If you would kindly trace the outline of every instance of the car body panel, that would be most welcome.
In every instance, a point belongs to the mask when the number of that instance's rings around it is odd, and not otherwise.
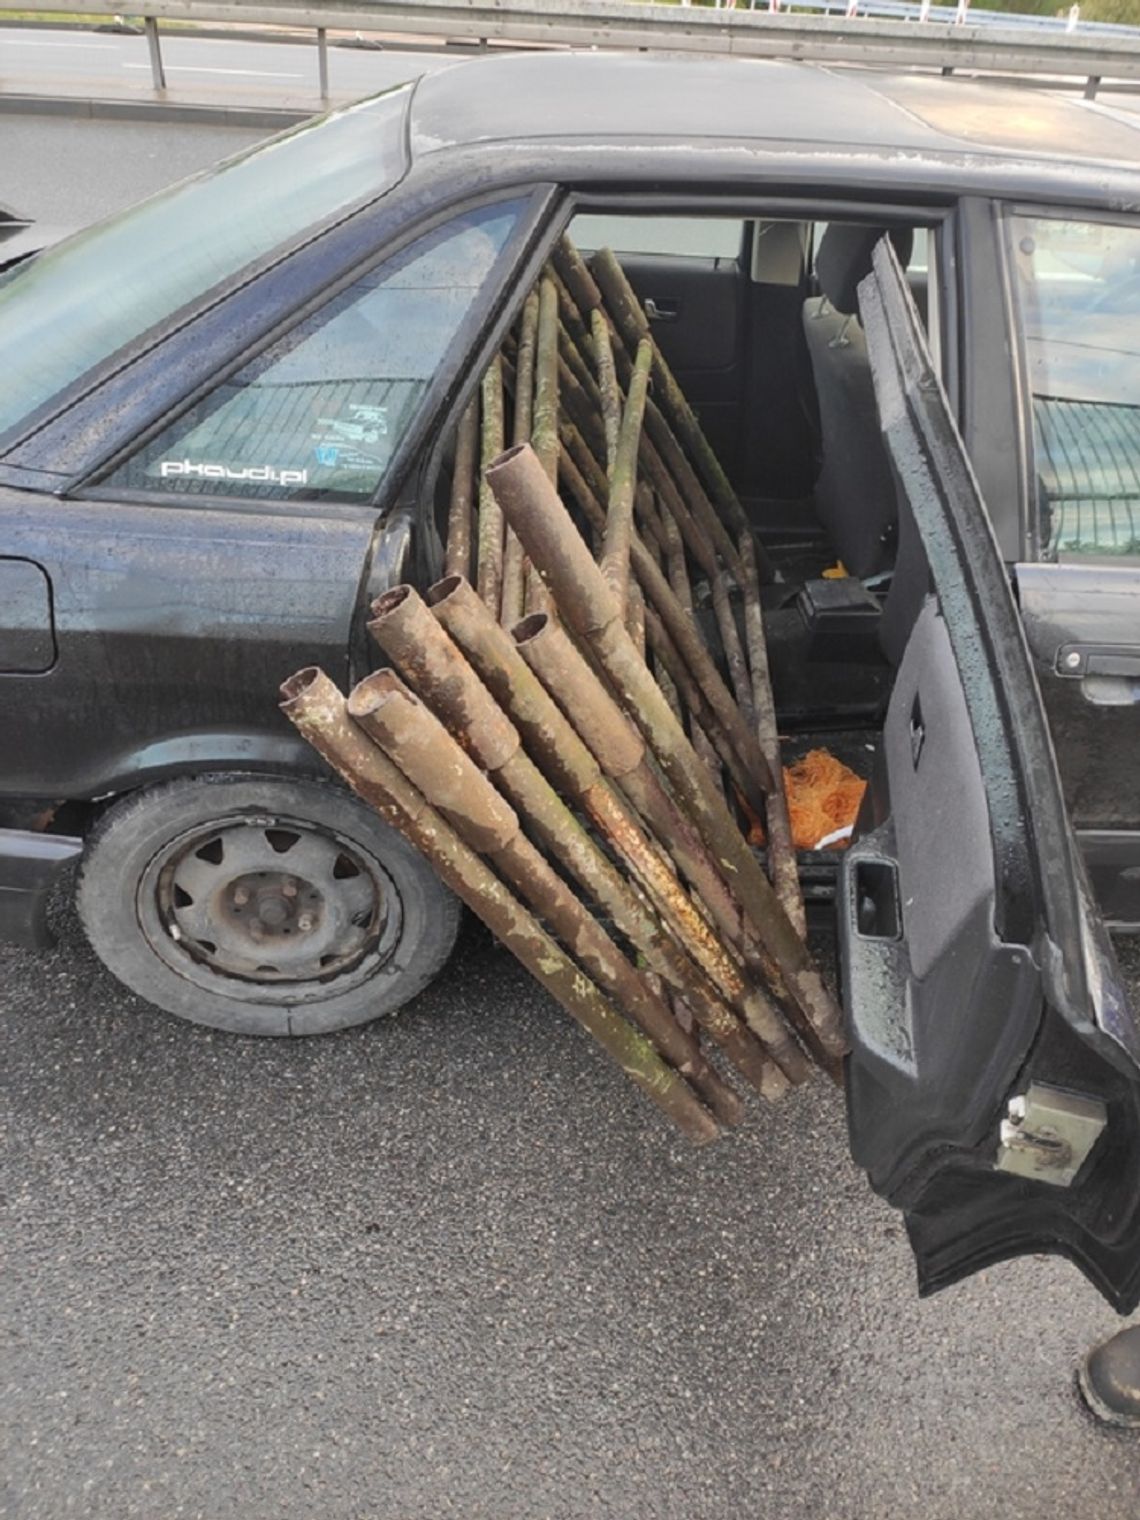
[[[276,711],[275,687],[298,666],[318,661],[341,683],[348,676],[351,630],[375,530],[375,513],[367,508],[292,516],[239,503],[231,507],[54,499],[0,489],[0,521],[7,550],[39,566],[50,581],[56,660],[45,673],[0,675],[0,725],[6,733],[4,791],[11,796],[94,797],[187,769],[313,766]],[[0,649],[14,637],[8,622],[20,609],[10,602],[0,607]]]
[[[411,151],[414,158],[476,142],[517,143],[539,139],[607,141],[620,138],[659,137],[691,142],[726,140],[736,146],[759,140],[812,146],[847,144],[862,152],[879,150],[903,157],[913,153],[973,152],[1013,159],[1022,156],[1071,164],[1074,159],[1134,164],[1140,125],[1067,98],[958,80],[948,87],[936,77],[828,67],[797,62],[670,55],[570,52],[495,58],[471,72],[461,65],[428,74],[416,90],[411,117]]]
[[[82,838],[27,830],[0,829],[0,943],[13,943],[28,949],[44,949],[54,943],[47,911],[51,892],[63,874],[82,855]]]

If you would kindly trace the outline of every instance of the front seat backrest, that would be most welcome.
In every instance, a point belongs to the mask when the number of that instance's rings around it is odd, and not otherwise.
[[[893,476],[882,439],[865,339],[856,319],[858,284],[871,270],[873,248],[886,229],[834,222],[827,227],[816,254],[816,272],[823,295],[804,304],[803,321],[819,408],[823,464],[813,492],[818,513],[847,572],[863,579],[890,569],[894,562],[897,533],[897,508]],[[894,229],[889,233],[904,266],[914,241],[911,229]]]
[[[907,267],[913,250],[914,234],[911,228],[888,229],[853,224],[831,223],[825,231],[816,253],[815,270],[820,290],[834,309],[845,315],[857,314],[858,308],[857,288],[860,281],[871,272],[873,248],[885,233],[889,236],[903,269]]]

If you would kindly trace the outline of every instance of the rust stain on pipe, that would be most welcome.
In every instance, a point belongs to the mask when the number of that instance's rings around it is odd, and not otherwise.
[[[489,366],[482,383],[482,434],[478,540],[477,579],[480,594],[497,613],[500,607],[503,564],[503,519],[492,492],[488,488],[485,477],[487,466],[504,445],[504,409],[502,363],[497,355]]]
[[[768,760],[774,783],[766,798],[765,816],[767,827],[769,868],[775,890],[790,919],[802,937],[806,937],[806,916],[784,785],[776,713],[770,679],[759,584],[752,537],[747,533],[741,539],[741,555],[745,577],[743,584],[746,632],[749,648],[754,714],[758,741]]]
[[[473,508],[476,492],[476,460],[478,441],[478,401],[474,397],[462,413],[457,432],[450,499],[445,557],[445,573],[470,576],[471,570]]]
[[[588,643],[623,706],[647,738],[672,788],[710,848],[722,872],[730,878],[765,951],[780,972],[788,992],[826,1050],[845,1049],[838,1009],[827,995],[803,943],[648,670],[628,636],[608,586],[555,491],[526,444],[508,452],[487,471],[488,482],[534,564],[548,584],[563,616]]]
[[[282,710],[297,729],[359,796],[422,852],[449,888],[491,929],[503,944],[624,1070],[629,1078],[693,1140],[702,1144],[717,1137],[717,1125],[682,1078],[662,1060],[647,1038],[620,1016],[595,986],[436,811],[348,717],[343,696],[324,673],[312,668],[298,672],[282,685]]]
[[[687,949],[732,1006],[737,1008],[791,1080],[802,1081],[808,1074],[808,1067],[766,998],[748,985],[738,965],[726,951],[709,922],[698,912],[656,849],[649,847],[638,829],[631,828],[621,812],[604,805],[595,818],[665,917],[674,925]],[[526,619],[515,630],[516,641],[531,666],[584,736],[589,732],[611,764],[622,766],[620,781],[632,785],[634,794],[651,803],[661,823],[672,822],[678,814],[644,763],[644,747],[575,650],[559,625],[540,615]],[[688,860],[738,938],[742,935],[739,910],[715,872],[705,871],[699,855]],[[691,827],[682,823],[682,834],[692,837]]]
[[[623,617],[627,615],[631,549],[634,533],[634,500],[637,483],[637,462],[652,353],[652,346],[646,340],[639,347],[626,403],[622,416],[614,462],[610,477],[609,499],[601,563],[602,573],[608,580]]]
[[[526,297],[521,322],[513,385],[514,406],[512,440],[515,444],[531,440],[539,299],[537,291],[533,291]],[[526,574],[525,555],[514,531],[507,527],[505,536],[503,582],[501,597],[500,620],[508,627],[523,616]],[[445,564],[445,574],[464,573],[452,569]]]
[[[604,781],[596,759],[513,644],[466,583],[453,578],[437,584],[429,594],[437,618],[463,649],[490,692],[517,725],[525,745],[547,779],[578,804],[629,865],[666,921],[675,923],[682,939],[689,943],[689,930],[704,936],[707,927],[681,893],[682,911],[677,915],[677,885],[628,808]],[[571,830],[559,829],[557,812],[540,806],[537,817],[550,831],[541,835],[542,843],[585,886],[652,967],[692,1003],[701,1024],[766,1096],[779,1096],[780,1082],[699,969],[641,904],[622,877],[599,852]],[[525,781],[513,770],[502,777],[522,811]],[[636,734],[633,743],[644,753]]]
[[[649,988],[603,929],[522,832],[518,816],[440,722],[393,671],[381,671],[359,683],[348,699],[348,712],[408,778],[414,778],[429,804],[438,809],[468,845],[489,858],[503,879],[546,921],[565,947],[621,1009],[648,1035],[662,1055],[702,1093],[721,1103],[723,1085],[703,1057],[695,1040],[680,1029],[664,1001]]]

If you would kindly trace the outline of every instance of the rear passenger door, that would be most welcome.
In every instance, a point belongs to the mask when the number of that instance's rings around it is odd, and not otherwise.
[[[1003,213],[1006,252],[1011,271],[1013,350],[1019,361],[1025,414],[1028,556],[1015,570],[1023,618],[1051,725],[1067,802],[1103,906],[1112,923],[1140,928],[1140,559],[1140,228],[1134,218],[1075,219],[1016,206]]]
[[[851,1150],[878,1192],[903,1211],[925,1293],[1007,1257],[1050,1250],[1069,1256],[1117,1308],[1126,1313],[1140,1301],[1140,1024],[1127,1002],[1104,927],[1093,908],[1065,807],[1039,690],[990,520],[923,339],[917,312],[892,249],[884,239],[858,295],[883,432],[895,467],[902,512],[910,512],[928,564],[930,590],[906,645],[890,700],[871,799],[843,866],[840,899],[841,960],[850,1025],[847,1092]]]

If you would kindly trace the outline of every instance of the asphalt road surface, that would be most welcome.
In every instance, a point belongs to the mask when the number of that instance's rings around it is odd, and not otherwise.
[[[1140,1506],[1140,1437],[1100,1430],[1078,1404],[1071,1375],[1082,1348],[1119,1322],[1070,1266],[1042,1258],[1001,1265],[925,1303],[915,1298],[908,1246],[896,1216],[873,1197],[847,1157],[841,1096],[821,1082],[750,1118],[742,1133],[700,1152],[677,1140],[481,930],[470,925],[444,978],[395,1019],[330,1039],[284,1044],[228,1038],[153,1012],[104,974],[65,908],[59,948],[41,957],[0,949],[7,1099],[3,1398],[4,1516],[230,1520],[602,1517],[807,1520],[1039,1520],[1041,1513],[1135,1520]],[[0,200],[39,194],[45,217],[83,221],[104,188],[109,206],[251,136],[96,124],[1,122]],[[1134,993],[1140,992],[1140,944],[1124,947]],[[115,153],[92,185],[91,150]]]

